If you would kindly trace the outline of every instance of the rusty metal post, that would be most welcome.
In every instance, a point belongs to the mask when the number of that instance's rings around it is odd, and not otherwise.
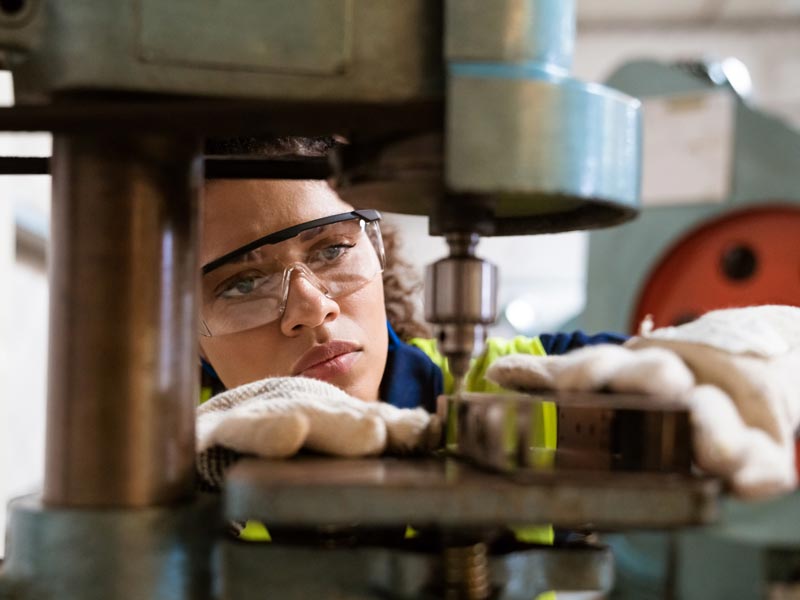
[[[54,139],[50,314],[49,377],[44,503],[54,507],[137,507],[169,504],[191,496],[194,448],[194,404],[196,400],[196,295],[198,207],[202,170],[198,142],[194,138],[155,134],[118,133],[103,135],[57,135]]]

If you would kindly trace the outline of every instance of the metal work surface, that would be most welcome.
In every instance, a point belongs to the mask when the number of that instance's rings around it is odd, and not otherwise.
[[[562,471],[527,476],[525,484],[449,459],[365,459],[353,460],[311,457],[303,457],[286,461],[246,459],[233,468],[228,477],[225,494],[225,518],[233,520],[259,519],[274,525],[311,526],[323,523],[375,525],[408,524],[436,524],[443,527],[487,526],[526,523],[551,523],[557,526],[603,529],[651,528],[687,526],[710,522],[717,515],[716,503],[720,488],[717,481],[673,474],[581,473]]]

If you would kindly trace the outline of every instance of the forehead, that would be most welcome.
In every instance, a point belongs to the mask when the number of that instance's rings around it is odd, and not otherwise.
[[[202,220],[201,265],[206,263],[251,241],[272,232],[314,219],[352,210],[326,183],[321,181],[273,180],[215,180],[206,184],[202,208]]]

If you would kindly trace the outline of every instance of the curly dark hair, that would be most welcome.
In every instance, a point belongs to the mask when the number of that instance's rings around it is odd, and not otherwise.
[[[416,269],[402,257],[402,246],[399,234],[395,228],[382,223],[381,228],[386,254],[386,265],[383,273],[384,299],[388,321],[402,341],[417,337],[431,337],[431,329],[421,316],[421,299],[422,281]],[[301,137],[241,137],[218,140],[210,140],[206,142],[205,152],[207,156],[259,156],[271,158],[310,157],[323,157],[339,144],[343,143],[343,139],[335,136],[313,138]]]
[[[335,136],[328,136],[311,138],[307,137],[294,137],[290,136],[265,138],[257,137],[240,137],[220,139],[210,139],[205,142],[205,156],[254,156],[268,158],[318,157],[324,157],[335,147],[344,142],[343,138]]]
[[[381,228],[386,254],[386,263],[383,276],[384,300],[388,321],[403,342],[413,338],[429,338],[432,334],[430,327],[421,316],[422,303],[421,298],[423,283],[415,267],[403,258],[401,250],[402,246],[399,232],[392,226],[382,224]]]

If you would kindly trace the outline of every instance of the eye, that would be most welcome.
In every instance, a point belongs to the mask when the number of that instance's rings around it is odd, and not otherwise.
[[[264,285],[270,280],[270,276],[257,273],[246,273],[234,277],[228,280],[221,286],[221,290],[218,295],[223,298],[243,298],[251,294]]]
[[[313,262],[317,262],[318,261],[326,263],[331,263],[344,256],[351,248],[355,247],[355,244],[335,244],[321,249],[316,252]]]

